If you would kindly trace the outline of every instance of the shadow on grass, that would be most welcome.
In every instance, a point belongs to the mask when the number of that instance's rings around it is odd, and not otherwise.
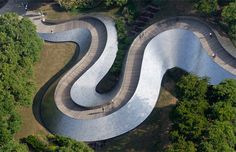
[[[48,81],[42,86],[36,94],[34,98],[32,107],[33,111],[33,113],[37,121],[42,125],[43,125],[43,123],[41,119],[41,104],[45,95],[51,86],[58,82],[59,78],[63,76],[69,69],[81,59],[81,56],[79,56],[79,48],[77,45],[76,50],[73,56],[69,62],[57,73]]]
[[[186,75],[189,73],[177,67],[170,69],[165,73],[165,74],[162,81],[162,87],[170,93],[171,93],[172,96],[176,97],[175,88],[176,81],[177,82],[178,82],[182,76]]]
[[[172,123],[169,120],[169,114],[174,106],[174,105],[164,107],[160,108],[156,107],[152,112],[148,118],[139,126],[135,129],[131,131],[126,134],[120,136],[106,141],[104,147],[95,149],[96,151],[101,152],[133,152],[131,151],[140,152],[162,151],[166,148],[165,147],[169,144],[168,134],[171,128]]]

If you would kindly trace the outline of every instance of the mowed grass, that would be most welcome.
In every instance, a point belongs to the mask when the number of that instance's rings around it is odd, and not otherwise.
[[[42,12],[46,15],[47,19],[62,19],[64,20],[72,18],[78,15],[77,13],[68,12],[61,8],[58,4],[54,2],[55,3],[42,3],[38,4],[40,5],[38,9],[37,7],[37,10]]]
[[[32,6],[31,10],[35,11],[42,12],[45,14],[47,19],[52,20],[56,20],[60,19],[61,20],[65,20],[70,19],[77,16],[86,15],[90,13],[93,14],[97,14],[97,13],[110,16],[116,16],[119,10],[119,8],[113,8],[108,10],[103,7],[99,7],[91,9],[80,11],[77,10],[73,11],[67,11],[63,9],[55,2],[43,2],[45,3],[39,2],[31,2]]]
[[[76,44],[72,43],[45,43],[43,47],[43,49],[41,53],[40,59],[36,64],[34,67],[34,71],[35,75],[34,77],[37,89],[38,90],[34,93],[36,94],[39,89],[52,77],[66,65],[73,55],[76,49]],[[22,118],[22,126],[20,131],[15,135],[16,139],[19,139],[26,136],[34,134],[48,134],[48,133],[40,123],[38,123],[33,114],[32,110],[32,106],[27,106],[29,107],[19,107],[18,110],[19,113]]]
[[[135,129],[126,134],[120,136],[113,139],[108,140],[105,145],[105,146],[97,150],[99,152],[148,152],[163,151],[168,144],[170,143],[169,138],[169,132],[171,128],[172,123],[169,117],[172,109],[176,103],[177,99],[175,97],[175,85],[176,83],[173,77],[173,73],[171,74],[167,73],[164,77],[160,94],[159,98],[154,109],[148,118],[139,126]]]

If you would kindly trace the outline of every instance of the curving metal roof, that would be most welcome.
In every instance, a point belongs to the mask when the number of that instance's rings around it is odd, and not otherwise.
[[[76,29],[61,32],[51,33],[39,33],[39,36],[43,39],[47,41],[56,42],[70,42],[68,41],[74,42],[79,45],[80,49],[80,53],[88,52],[87,51],[91,43],[91,34],[89,30],[88,29],[78,28]]]
[[[47,26],[42,24],[39,19],[33,21],[38,27],[38,31],[46,31],[55,30],[55,33],[38,33],[42,38],[48,41],[58,42],[69,41],[77,43],[80,48],[80,54],[84,54],[83,58],[62,77],[56,88],[54,96],[54,100],[46,101],[43,100],[40,106],[40,112],[42,121],[45,127],[53,133],[71,137],[80,141],[95,141],[108,139],[125,133],[135,128],[145,120],[153,110],[159,95],[162,78],[166,71],[174,67],[178,67],[195,74],[199,76],[206,76],[211,78],[211,83],[216,84],[226,78],[236,78],[236,63],[235,58],[226,53],[224,49],[229,47],[231,55],[235,49],[227,39],[219,39],[220,42],[228,42],[221,45],[215,37],[209,38],[208,36],[209,32],[214,32],[216,37],[221,37],[217,33],[200,20],[187,17],[179,17],[167,19],[152,25],[145,30],[135,39],[130,48],[127,58],[122,82],[119,87],[110,93],[101,95],[95,91],[95,87],[108,71],[114,61],[117,50],[117,37],[115,27],[113,21],[109,18],[99,16],[95,16],[56,25]],[[0,14],[9,11],[14,11],[24,15],[25,12],[23,5],[17,5],[14,0],[9,0],[7,4],[0,9]],[[208,54],[214,52],[220,53],[214,61]],[[20,0],[16,2],[22,3],[25,0]],[[113,110],[113,103],[116,105]],[[223,61],[227,59],[230,61]]]
[[[71,97],[74,102],[79,105],[85,107],[93,107],[100,106],[108,102],[111,97],[108,95],[102,95],[96,92],[95,87],[102,79],[106,74],[109,70],[113,63],[115,59],[118,48],[117,47],[117,37],[116,30],[114,26],[114,23],[110,20],[105,20],[100,17],[96,17],[101,20],[106,27],[106,31],[108,31],[106,35],[107,39],[104,49],[102,53],[95,63],[75,82],[74,83],[71,89],[70,94]]]
[[[60,112],[57,108],[54,102],[44,104],[43,111],[45,116],[44,119],[48,128],[54,133],[68,136],[80,141],[96,141],[111,138],[120,135],[133,129],[146,119],[153,109],[158,98],[161,85],[162,78],[166,71],[167,70],[174,67],[179,67],[200,76],[206,76],[210,77],[212,83],[217,83],[226,78],[236,78],[236,76],[226,71],[215,63],[207,54],[204,50],[198,38],[191,31],[179,29],[173,29],[161,33],[152,39],[148,44],[145,49],[142,62],[141,71],[138,84],[136,89],[130,100],[122,107],[118,110],[108,115],[93,119],[74,119]],[[105,68],[99,67],[102,71]],[[95,97],[93,101],[97,101]]]

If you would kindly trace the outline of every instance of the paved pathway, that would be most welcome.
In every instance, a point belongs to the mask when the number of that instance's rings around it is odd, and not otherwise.
[[[232,74],[225,72],[218,73],[213,77],[218,77],[223,78],[228,76],[233,77],[236,75],[236,60],[222,46],[217,39],[219,35],[203,22],[195,18],[187,17],[182,17],[172,18],[155,23],[143,31],[133,42],[128,53],[122,79],[119,85],[110,97],[112,97],[109,102],[101,107],[87,109],[77,105],[71,100],[70,91],[71,86],[97,61],[102,54],[106,45],[108,39],[107,35],[109,31],[106,31],[106,26],[101,22],[90,18],[86,18],[78,20],[77,19],[56,25],[47,26],[41,23],[40,16],[32,12],[28,12],[27,14],[37,26],[38,32],[43,32],[52,34],[78,28],[85,28],[90,30],[91,34],[91,39],[90,48],[81,61],[76,64],[73,68],[68,71],[58,83],[54,96],[55,102],[42,103],[42,118],[46,126],[51,132],[69,136],[78,140],[91,141],[108,139],[124,133],[134,128],[145,120],[151,112],[155,105],[156,100],[159,94],[160,84],[163,73],[160,69],[144,71],[142,64],[149,65],[148,60],[143,60],[145,56],[145,48],[151,49],[154,47],[149,47],[154,40],[161,41],[158,37],[165,38],[158,35],[166,35],[161,33],[173,29],[181,29],[185,32],[179,32],[179,34],[190,35],[186,30],[193,32],[201,42],[202,46],[207,52],[210,57],[214,52],[216,56],[213,60],[223,68]],[[152,77],[160,72],[159,82],[152,81],[156,83],[143,83],[143,79],[150,77],[146,73],[147,71],[152,72],[149,82]],[[176,45],[176,39],[172,39],[173,43],[177,50],[180,49]],[[190,43],[195,45],[195,38],[192,38]],[[166,60],[166,65],[172,62],[172,57],[170,60]],[[202,65],[203,69],[207,69],[209,65]],[[172,56],[172,54],[159,54],[162,55]],[[157,61],[156,65],[163,64]],[[209,57],[206,60],[210,63]],[[208,33],[213,33],[212,37]],[[183,58],[183,62],[188,59]],[[169,32],[175,35],[175,32]],[[170,48],[171,44],[166,47]],[[185,39],[187,45],[188,41]],[[152,62],[156,60],[149,60]],[[199,68],[195,70],[201,70]],[[154,63],[150,65],[155,65]],[[219,81],[214,81],[214,83]]]

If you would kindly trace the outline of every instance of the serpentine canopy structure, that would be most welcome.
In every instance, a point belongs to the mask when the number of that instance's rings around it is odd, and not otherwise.
[[[133,129],[139,125],[147,118],[154,108],[159,96],[163,76],[168,69],[178,67],[197,75],[210,77],[211,83],[216,84],[226,78],[236,78],[236,59],[226,52],[228,51],[220,42],[214,30],[205,23],[198,19],[189,17],[176,17],[157,22],[146,29],[135,38],[126,57],[126,61],[122,75],[122,78],[116,88],[110,92],[105,94],[99,94],[95,89],[97,85],[107,73],[114,62],[118,48],[117,35],[114,23],[109,17],[99,16],[86,16],[81,18],[52,25],[45,25],[33,19],[31,20],[36,24],[40,36],[46,41],[59,42],[63,42],[67,41],[74,42],[79,45],[79,53],[77,57],[77,62],[66,72],[59,77],[48,89],[54,90],[53,100],[45,100],[43,95],[41,98],[40,105],[40,118],[44,126],[52,133],[71,137],[79,141],[95,141],[104,140],[118,136],[127,132]],[[217,52],[217,57],[213,59],[210,54],[214,52]],[[213,36],[208,35],[213,32]]]
[[[122,79],[118,86],[113,91],[106,94],[100,94],[95,91],[96,86],[109,70],[115,59],[117,51],[117,39],[116,32],[113,21],[109,18],[105,17],[93,16],[95,17],[86,17],[68,22],[64,23],[63,27],[72,27],[68,25],[76,25],[76,28],[65,32],[47,33],[40,34],[42,38],[48,41],[73,41],[77,43],[84,55],[79,62],[74,65],[69,71],[64,74],[57,84],[54,95],[54,102],[48,102],[42,101],[41,110],[41,115],[44,125],[53,133],[68,136],[80,141],[97,141],[112,138],[132,130],[144,121],[152,111],[158,98],[163,76],[168,69],[178,67],[200,76],[206,76],[211,78],[211,83],[216,84],[226,78],[236,78],[235,72],[229,69],[235,69],[236,62],[233,58],[228,67],[219,65],[208,54],[212,49],[225,52],[229,58],[232,58],[224,49],[216,39],[208,36],[209,32],[212,32],[210,28],[199,20],[183,17],[174,18],[159,22],[151,26],[145,30],[133,41],[126,59],[126,63]],[[56,30],[58,26],[63,26],[59,24],[51,26]]]

